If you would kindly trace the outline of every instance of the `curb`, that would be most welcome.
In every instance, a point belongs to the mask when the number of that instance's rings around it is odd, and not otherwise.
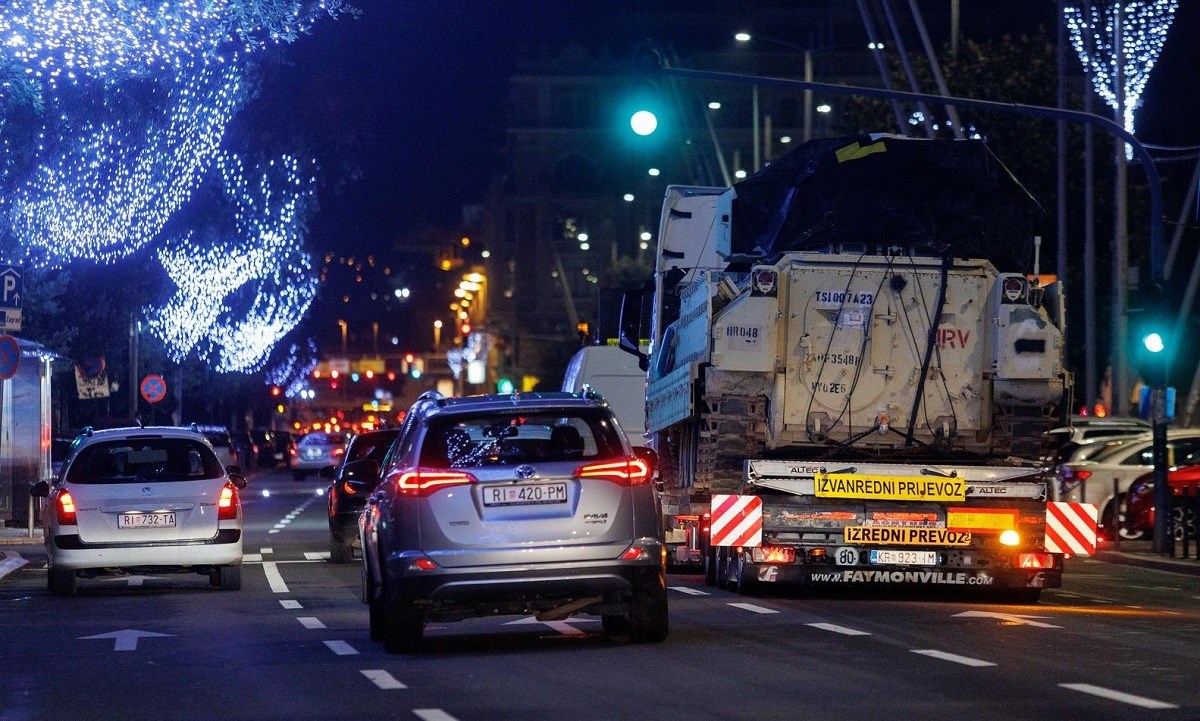
[[[1174,559],[1161,557],[1157,555],[1135,554],[1112,551],[1100,551],[1094,558],[1102,562],[1135,566],[1188,575],[1200,575],[1200,560],[1194,559]]]

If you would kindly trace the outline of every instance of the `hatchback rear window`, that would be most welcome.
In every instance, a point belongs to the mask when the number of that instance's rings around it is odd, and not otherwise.
[[[304,436],[299,440],[298,445],[302,446],[321,445],[343,445],[346,441],[346,437],[341,434],[332,434],[321,432],[313,432]]]
[[[179,481],[218,478],[224,475],[224,471],[215,455],[208,447],[197,441],[184,438],[158,438],[117,439],[92,444],[79,451],[67,470],[66,482],[76,484],[124,483]]]
[[[419,465],[432,468],[458,468],[491,465],[507,465],[615,457],[623,454],[620,438],[606,410],[578,409],[565,414],[560,410],[547,413],[511,413],[470,416],[455,414],[431,419],[420,451]]]

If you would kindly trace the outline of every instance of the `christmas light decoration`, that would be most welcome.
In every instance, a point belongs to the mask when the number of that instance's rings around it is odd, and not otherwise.
[[[215,370],[248,372],[262,368],[275,344],[295,327],[314,299],[317,285],[311,257],[301,249],[300,242],[307,202],[311,198],[316,180],[310,163],[305,169],[295,157],[284,156],[247,172],[240,158],[222,153],[216,163],[224,194],[233,209],[236,232],[233,236],[200,245],[191,232],[171,242],[156,256],[177,289],[165,305],[147,313],[150,330],[163,342],[171,358],[177,362],[194,353],[208,362]]]
[[[1113,110],[1123,106],[1123,127],[1132,134],[1134,130],[1134,115],[1151,72],[1160,54],[1178,6],[1178,0],[1132,0],[1115,2],[1069,3],[1064,6],[1064,18],[1071,42],[1085,69],[1090,74],[1095,91]],[[1121,60],[1120,69],[1121,88],[1117,87],[1118,66],[1117,62],[1118,50]]]
[[[283,389],[283,395],[287,398],[310,398],[311,385],[308,381],[313,371],[318,365],[318,348],[313,338],[307,338],[303,347],[295,342],[291,344],[281,360],[264,372],[264,383],[269,386],[274,385]]]

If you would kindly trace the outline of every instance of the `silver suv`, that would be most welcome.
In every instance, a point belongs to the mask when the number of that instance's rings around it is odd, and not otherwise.
[[[425,624],[491,615],[534,614],[541,621],[561,620],[578,613],[598,615],[607,633],[627,633],[634,642],[661,642],[668,634],[668,608],[661,523],[652,478],[656,457],[649,448],[630,448],[608,405],[597,396],[557,392],[448,398],[424,397],[411,407],[400,436],[381,466],[371,459],[348,464],[343,474],[365,488],[381,477],[359,522],[363,552],[363,600],[369,605],[371,636],[392,653],[419,649]]]

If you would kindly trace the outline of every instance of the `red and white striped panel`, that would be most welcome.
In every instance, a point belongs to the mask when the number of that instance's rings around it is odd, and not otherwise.
[[[762,502],[760,497],[736,495],[713,495],[711,505],[710,543],[714,546],[758,547],[762,542]]]
[[[1097,528],[1098,510],[1096,504],[1065,502],[1047,502],[1045,537],[1045,547],[1047,551],[1057,553],[1069,553],[1075,555],[1094,555],[1097,548]]]

